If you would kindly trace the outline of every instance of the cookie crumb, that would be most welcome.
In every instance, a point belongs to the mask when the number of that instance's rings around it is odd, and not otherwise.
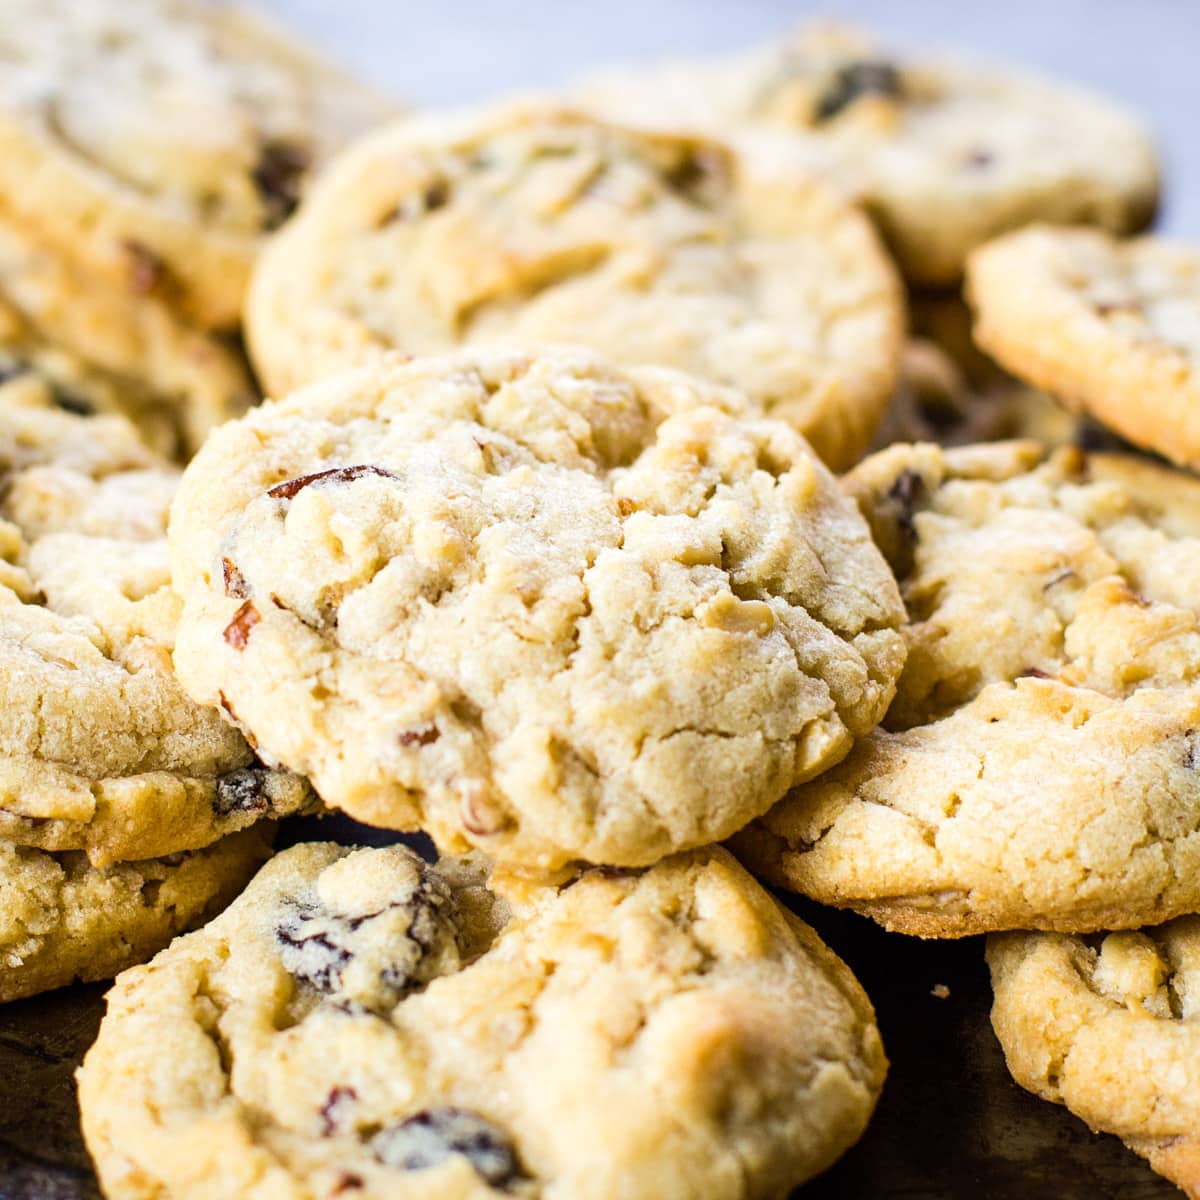
[[[951,992],[949,987],[943,983],[937,983],[930,989],[930,995],[940,1000],[945,1000],[950,998]]]

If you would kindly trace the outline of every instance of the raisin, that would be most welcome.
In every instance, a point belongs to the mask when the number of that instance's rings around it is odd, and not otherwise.
[[[245,768],[226,773],[218,778],[212,807],[218,815],[225,816],[235,813],[266,813],[271,805],[265,786],[269,771],[264,767],[259,766]]]
[[[372,1140],[371,1145],[376,1158],[386,1166],[407,1171],[419,1171],[437,1166],[453,1155],[464,1156],[479,1176],[492,1187],[504,1188],[522,1176],[512,1142],[498,1127],[477,1113],[454,1107],[439,1107],[426,1110],[383,1129]]]
[[[51,398],[55,406],[61,410],[76,416],[87,417],[95,415],[96,411],[95,406],[87,399],[76,392],[57,383],[50,383]]]
[[[887,498],[893,502],[897,509],[897,523],[909,544],[915,544],[917,540],[917,533],[914,520],[914,513],[917,500],[923,486],[923,480],[919,473],[907,469],[898,475],[887,492]]]
[[[238,609],[224,631],[224,639],[228,645],[240,651],[247,645],[251,630],[260,622],[261,618],[252,600],[246,600]]]
[[[444,180],[437,180],[428,187],[423,196],[424,209],[426,213],[434,211],[443,207],[450,201],[450,189],[448,183]]]
[[[371,475],[394,479],[399,478],[395,473],[373,465],[355,465],[345,467],[333,468],[288,480],[269,489],[267,495],[272,498],[290,500],[303,489],[318,482],[351,482],[365,476]]]
[[[290,217],[298,205],[304,176],[311,163],[311,153],[307,148],[296,143],[283,140],[270,140],[263,145],[258,162],[252,173],[253,180],[263,200],[265,214],[263,223],[266,230],[274,230]]]
[[[902,91],[901,77],[895,66],[883,60],[862,60],[846,64],[839,68],[817,101],[816,116],[817,121],[826,121],[839,114],[864,95],[870,94],[898,99]]]
[[[282,965],[295,977],[328,995],[333,1004],[348,1003],[364,1011],[388,1015],[405,995],[420,988],[438,976],[458,969],[460,962],[453,897],[448,884],[415,856],[397,848],[397,853],[410,856],[410,869],[398,871],[395,892],[377,910],[345,914],[315,899],[290,899],[276,929]]]
[[[666,174],[666,181],[674,191],[693,197],[699,196],[717,180],[725,174],[725,161],[714,149],[696,148],[688,151]]]
[[[282,921],[275,932],[281,947],[281,956],[285,967],[291,974],[324,992],[333,991],[340,982],[343,969],[350,963],[352,957],[348,949],[340,945],[326,932],[311,926],[319,911],[311,906],[297,906],[293,913]]]
[[[357,1099],[357,1091],[353,1087],[345,1086],[335,1086],[329,1093],[319,1112],[323,1126],[323,1135],[328,1136],[339,1130],[341,1123],[339,1110]]]

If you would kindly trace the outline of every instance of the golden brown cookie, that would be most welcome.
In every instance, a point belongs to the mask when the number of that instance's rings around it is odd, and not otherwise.
[[[147,450],[130,425],[119,417],[83,417],[62,411],[35,391],[22,397],[12,384],[0,389],[0,840],[53,852],[85,851],[95,866],[148,859],[205,846],[264,817],[285,815],[311,805],[312,794],[303,779],[259,764],[244,739],[212,709],[191,702],[176,681],[170,657],[181,603],[170,587],[165,534],[167,510],[179,473]]]
[[[1200,1037],[1196,1023],[1200,1005],[1200,917],[1185,916],[1158,927],[1081,938],[1047,933],[1011,933],[990,937],[987,952],[995,994],[991,1020],[1014,1077],[1023,1087],[1074,1112],[1093,1129],[1114,1133],[1190,1197],[1200,1196]]]
[[[938,55],[899,56],[860,30],[818,24],[745,55],[616,73],[582,88],[579,99],[621,119],[708,131],[766,142],[765,152],[776,158],[791,155],[865,204],[892,246],[907,278],[918,284],[944,285],[959,279],[968,251],[990,238],[1034,220],[1095,225],[1121,234],[1145,227],[1155,210],[1159,172],[1152,142],[1140,122],[1121,106],[1072,86]]]
[[[401,847],[365,851],[317,843],[278,855],[221,917],[116,983],[98,1039],[79,1074],[84,1131],[107,1195],[133,1200],[238,1200],[255,1192],[282,1200],[351,1195],[366,1200],[575,1200],[620,1196],[626,1200],[764,1200],[782,1195],[831,1163],[863,1131],[887,1068],[871,1006],[847,968],[807,926],[783,910],[719,848],[673,857],[643,872],[588,871],[564,888],[533,887],[514,905],[472,862],[445,858],[432,867]]]
[[[726,836],[765,810],[791,786],[836,762],[883,715],[902,662],[901,607],[894,581],[858,513],[801,437],[785,423],[763,418],[744,396],[664,369],[616,367],[582,350],[509,351],[478,349],[407,363],[388,359],[323,381],[222,427],[189,466],[173,509],[170,536],[174,582],[187,600],[174,660],[181,679],[197,700],[222,706],[270,757],[310,777],[324,800],[371,824],[429,831],[445,852],[477,846],[501,862],[545,872],[576,859],[634,867]]]
[[[275,397],[332,369],[393,349],[422,355],[463,345],[573,343],[587,346],[620,363],[677,367],[709,381],[736,386],[800,430],[831,466],[847,467],[863,453],[893,385],[903,326],[903,303],[894,271],[866,219],[804,173],[772,163],[755,165],[708,139],[629,130],[554,104],[531,102],[451,117],[437,116],[398,123],[367,138],[333,165],[295,219],[264,255],[247,304],[248,338],[257,368]]]
[[[35,236],[107,278],[113,287],[153,292],[201,327],[235,327],[249,270],[265,234],[289,215],[314,170],[347,139],[394,112],[393,107],[256,16],[219,0],[6,0],[0,35],[0,201]]]
[[[1003,238],[978,250],[970,263],[969,288],[976,315],[975,333],[981,345],[1018,376],[1052,393],[1073,409],[1089,414],[1134,444],[1192,468],[1200,466],[1200,250],[1152,237],[1122,243],[1097,231],[1034,228]]]
[[[1048,448],[1029,442],[966,447],[896,446],[865,461],[845,479],[897,575],[909,613],[907,661],[883,727],[860,741],[841,765],[799,788],[733,842],[738,853],[771,881],[868,914],[891,929],[927,936],[958,936],[991,930],[1034,928],[1079,932],[1153,924],[1200,906],[1200,480],[1137,459]]]

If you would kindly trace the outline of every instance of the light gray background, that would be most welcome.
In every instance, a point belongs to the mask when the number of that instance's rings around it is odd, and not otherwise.
[[[513,89],[547,87],[564,82],[583,67],[747,46],[809,17],[827,15],[865,22],[901,46],[960,49],[978,57],[1034,67],[1096,87],[1135,106],[1153,126],[1164,152],[1167,185],[1162,227],[1200,241],[1200,0],[916,0],[910,4],[884,0],[833,0],[822,4],[759,0],[595,0],[591,3],[538,0],[256,0],[262,6],[392,92],[420,104],[464,103]]]

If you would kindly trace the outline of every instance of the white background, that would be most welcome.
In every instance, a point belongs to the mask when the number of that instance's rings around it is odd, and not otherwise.
[[[1149,120],[1163,147],[1167,171],[1167,200],[1161,223],[1171,231],[1200,240],[1200,0],[918,0],[835,0],[822,4],[761,0],[598,0],[592,3],[542,0],[257,0],[258,4],[398,96],[419,104],[466,103],[508,90],[559,85],[583,67],[745,46],[815,15],[831,15],[865,22],[901,46],[959,49],[979,57],[1041,69],[1097,87],[1132,104]]]

